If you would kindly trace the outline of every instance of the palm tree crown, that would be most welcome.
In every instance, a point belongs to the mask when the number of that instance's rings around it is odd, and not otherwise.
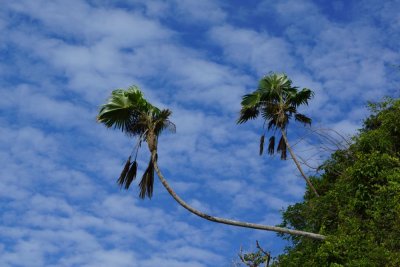
[[[119,129],[129,136],[137,137],[138,141],[133,151],[126,162],[125,166],[118,180],[118,184],[128,189],[133,180],[136,178],[137,166],[137,155],[139,147],[143,141],[147,143],[150,151],[156,151],[157,145],[158,137],[165,128],[175,132],[175,125],[168,119],[172,112],[167,109],[160,109],[154,106],[147,101],[138,87],[132,86],[127,89],[117,89],[113,91],[107,102],[101,106],[99,113],[97,117],[98,122],[103,123],[106,127]],[[139,184],[140,191],[139,195],[142,199],[146,197],[152,198],[154,179],[154,161],[150,158],[149,163],[145,171]],[[136,152],[133,161],[131,162],[133,152]]]
[[[311,119],[303,114],[297,112],[298,107],[303,104],[308,104],[308,100],[314,95],[310,89],[304,88],[299,92],[297,87],[292,87],[292,81],[288,78],[286,74],[277,74],[273,73],[262,78],[259,83],[258,89],[251,93],[243,96],[241,103],[242,107],[240,112],[240,116],[237,122],[240,124],[256,118],[261,114],[265,122],[264,129],[267,123],[266,130],[272,130],[273,134],[269,140],[268,153],[272,155],[275,151],[275,137],[276,129],[285,132],[287,128],[290,119],[294,116],[295,120],[300,122],[306,125],[311,123]],[[282,135],[277,147],[277,152],[281,152],[281,159],[287,159],[287,145]],[[265,131],[260,138],[260,155],[263,153],[264,145]]]

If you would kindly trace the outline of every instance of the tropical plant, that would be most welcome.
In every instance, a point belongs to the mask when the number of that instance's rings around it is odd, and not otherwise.
[[[137,164],[136,160],[138,148],[143,141],[147,143],[151,154],[148,166],[139,184],[140,190],[139,196],[143,199],[147,196],[151,198],[153,191],[154,175],[155,170],[162,184],[174,199],[183,207],[194,214],[204,219],[215,222],[242,227],[276,232],[286,234],[305,236],[317,240],[322,240],[326,237],[319,234],[274,226],[264,225],[238,221],[212,216],[204,213],[192,207],[182,200],[170,186],[164,176],[163,176],[157,163],[157,151],[158,137],[164,129],[168,129],[175,130],[175,125],[168,119],[172,112],[167,109],[161,110],[147,102],[138,87],[132,86],[126,90],[118,89],[113,91],[107,103],[101,106],[97,120],[109,128],[113,127],[122,131],[131,137],[138,137],[138,141],[134,149],[135,153],[134,161],[131,162],[132,152],[128,159],[122,172],[118,180],[118,183],[128,189],[131,183],[135,179],[137,168]]]
[[[284,235],[290,242],[284,253],[278,257],[273,266],[400,266],[400,119],[400,99],[388,99],[382,102],[370,104],[371,116],[364,121],[364,125],[359,134],[353,137],[353,143],[346,149],[338,150],[322,165],[323,173],[314,184],[322,195],[318,199],[306,194],[301,202],[289,206],[283,213],[282,227],[290,226],[301,230],[319,232],[328,235],[326,242],[317,242],[299,237]]]
[[[120,130],[130,136],[138,137],[138,141],[130,156],[128,158],[117,182],[122,187],[128,190],[132,182],[136,178],[137,168],[137,156],[140,145],[143,141],[147,143],[150,151],[157,151],[157,141],[158,137],[165,128],[175,132],[175,125],[168,119],[172,112],[167,109],[161,110],[149,103],[143,96],[142,92],[135,86],[131,86],[126,90],[118,89],[113,91],[107,103],[101,107],[97,120],[102,123],[108,128],[113,127]],[[154,183],[154,162],[151,158],[139,184],[140,191],[139,195],[142,199],[146,197],[152,198]],[[131,163],[132,155],[135,151],[135,157]]]
[[[268,149],[268,153],[272,155],[276,152],[281,154],[281,159],[285,160],[287,157],[287,150],[288,150],[302,176],[316,196],[319,196],[313,185],[303,171],[299,162],[290,145],[286,134],[289,122],[291,118],[306,125],[311,125],[311,119],[305,115],[298,112],[298,107],[304,104],[308,105],[308,101],[312,98],[314,93],[310,89],[304,88],[299,91],[297,87],[292,86],[292,81],[284,74],[272,73],[263,77],[260,81],[257,90],[249,94],[244,95],[242,99],[240,115],[236,123],[241,124],[257,118],[260,114],[264,121],[263,128],[264,131],[260,139],[260,155],[263,155],[265,135],[270,129],[273,133],[269,140]],[[281,136],[277,147],[275,144],[275,136],[277,131],[281,132]]]

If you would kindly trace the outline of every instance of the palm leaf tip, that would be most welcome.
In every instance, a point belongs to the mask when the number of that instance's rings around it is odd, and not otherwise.
[[[299,123],[303,123],[305,125],[311,125],[312,121],[312,119],[302,114],[298,113],[296,114],[295,115],[295,120],[301,122]]]
[[[137,170],[137,161],[135,160],[131,165],[128,172],[126,176],[125,183],[125,189],[129,189],[130,185],[135,178],[136,178]]]
[[[128,174],[129,168],[131,164],[130,159],[131,161],[131,156],[129,156],[128,160],[127,160],[123,169],[121,173],[119,179],[118,177],[117,183],[122,187],[123,184],[125,183],[127,174]]]

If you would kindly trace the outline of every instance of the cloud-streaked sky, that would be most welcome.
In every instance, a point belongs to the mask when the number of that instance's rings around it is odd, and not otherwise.
[[[262,124],[260,120],[243,125],[236,125],[242,95],[255,89],[260,78],[268,72],[286,72],[296,86],[314,89],[315,97],[303,112],[312,117],[315,126],[333,129],[344,135],[355,133],[367,115],[366,102],[380,100],[386,95],[398,96],[399,72],[395,65],[400,63],[400,1],[327,1],[285,0],[281,1],[155,0],[142,1],[78,0],[22,0],[1,1],[0,16],[0,266],[136,266],[201,267],[230,266],[242,245],[245,250],[254,248],[256,239],[276,257],[286,244],[273,233],[215,224],[196,217],[177,205],[156,179],[153,200],[140,200],[135,185],[129,191],[119,190],[116,180],[135,142],[119,132],[106,129],[95,120],[100,104],[104,103],[112,90],[136,84],[141,87],[147,99],[158,106],[170,108],[173,112],[172,121],[177,125],[177,133],[161,135],[159,147],[159,164],[173,188],[190,204],[213,215],[258,223],[274,225],[280,223],[280,210],[302,199],[305,185],[291,161],[281,162],[278,157],[258,156],[258,143]],[[301,157],[318,164],[327,154],[311,145],[316,138],[299,142],[294,148]],[[293,144],[308,132],[292,122],[289,137]],[[148,153],[142,149],[139,164],[140,171],[146,164]]]

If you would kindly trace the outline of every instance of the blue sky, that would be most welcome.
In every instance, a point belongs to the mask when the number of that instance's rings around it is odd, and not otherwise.
[[[150,0],[146,1],[76,0],[2,1],[0,12],[0,266],[161,266],[180,267],[231,266],[241,246],[246,250],[254,248],[256,239],[275,256],[281,252],[285,243],[273,233],[238,228],[212,223],[193,216],[176,204],[157,180],[153,200],[139,200],[136,186],[127,191],[120,190],[115,181],[135,142],[119,132],[106,129],[95,120],[98,109],[113,89],[127,87],[133,84],[140,86],[148,100],[155,104],[172,110],[178,133],[162,135],[159,147],[159,164],[173,188],[190,204],[212,215],[273,225],[280,223],[280,210],[302,199],[305,185],[291,161],[282,162],[276,157],[258,156],[258,144],[262,122],[256,121],[240,126],[236,125],[242,95],[255,89],[260,78],[269,71],[286,72],[292,79],[295,86],[312,88],[316,95],[304,112],[313,118],[313,128],[331,128],[345,136],[355,133],[367,115],[366,102],[380,100],[386,95],[398,96],[399,72],[393,65],[399,64],[400,1],[297,1],[293,0],[273,1]],[[316,142],[316,137],[298,139],[310,132],[293,123],[290,127],[290,138],[297,154],[312,164],[319,164],[333,144]],[[143,149],[138,166],[144,167],[149,154]]]

